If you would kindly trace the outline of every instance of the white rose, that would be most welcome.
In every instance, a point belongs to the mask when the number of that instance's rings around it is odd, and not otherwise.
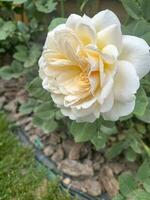
[[[139,80],[147,74],[150,70],[150,63],[149,46],[144,40],[133,36],[126,35],[122,35],[120,22],[115,14],[109,10],[104,10],[95,15],[92,19],[85,15],[82,17],[75,14],[70,15],[66,23],[58,26],[52,31],[48,33],[43,52],[39,62],[39,74],[43,82],[42,81],[43,88],[50,92],[53,100],[61,110],[64,115],[78,122],[92,122],[101,116],[105,119],[114,121],[120,119],[118,118],[129,114],[134,110],[135,104],[135,96],[140,84]]]

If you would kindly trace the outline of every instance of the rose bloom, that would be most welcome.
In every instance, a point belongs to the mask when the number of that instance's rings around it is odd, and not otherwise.
[[[49,32],[45,43],[42,55],[39,61],[39,74],[42,80],[43,88],[50,92],[53,100],[60,109],[64,115],[78,122],[92,122],[101,116],[106,120],[114,121],[129,114],[134,110],[135,104],[135,95],[140,85],[140,79],[146,75],[150,70],[150,63],[149,46],[144,40],[134,36],[122,35],[120,22],[116,15],[111,10],[105,10],[100,12],[91,18],[85,15],[82,17],[75,14],[70,15],[65,24],[58,25],[55,29]]]

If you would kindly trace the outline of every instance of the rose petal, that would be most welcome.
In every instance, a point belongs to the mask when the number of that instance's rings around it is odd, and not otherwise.
[[[105,10],[101,11],[95,15],[92,19],[92,21],[95,26],[97,32],[98,32],[103,29],[111,25],[115,24],[120,26],[120,22],[118,18],[112,11],[108,10]]]
[[[107,75],[105,79],[105,82],[102,88],[99,96],[98,97],[98,102],[101,104],[103,104],[105,100],[111,92],[112,90],[113,84],[113,80],[111,75]]]
[[[123,36],[123,49],[119,59],[127,60],[127,61],[131,62],[134,66],[140,79],[146,75],[150,70],[150,51],[149,53],[150,48],[148,44],[142,39],[134,36],[130,36],[127,35]]]
[[[78,22],[82,20],[82,17],[76,14],[71,14],[68,18],[66,22],[66,26],[72,29],[76,29],[75,28]]]
[[[96,33],[95,29],[86,17],[82,18],[82,20],[78,22],[77,26],[76,24],[76,29],[75,29],[78,36],[84,45],[86,45],[91,44],[96,42]]]
[[[103,103],[102,105],[101,103],[100,110],[102,113],[107,112],[110,110],[111,110],[112,107],[114,103],[114,96],[112,92],[105,98],[105,101]]]
[[[122,34],[119,26],[117,25],[112,25],[108,27],[99,32],[98,31],[97,38],[97,44],[98,46],[101,50],[106,46],[110,44],[116,46],[119,52],[121,51],[122,47]]]
[[[119,101],[124,101],[128,100],[135,94],[139,87],[140,86],[139,79],[135,70],[134,66],[130,63],[126,61],[118,61],[117,64],[117,70],[116,74],[114,78],[114,88],[113,86],[115,98],[116,99]]]
[[[112,108],[109,112],[103,113],[102,114],[103,118],[106,120],[116,121],[117,120],[121,117],[125,116],[133,112],[135,105],[135,97],[134,99],[128,102],[123,102],[115,101],[115,102]]]
[[[116,46],[115,46],[111,44],[110,44],[106,46],[102,49],[102,53],[103,53],[110,56],[115,60],[117,59],[118,55],[119,54],[117,49]]]

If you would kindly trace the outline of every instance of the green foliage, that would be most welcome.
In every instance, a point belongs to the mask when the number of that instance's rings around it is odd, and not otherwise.
[[[43,90],[42,86],[42,82],[40,78],[38,77],[34,79],[27,85],[27,90],[31,95],[32,97],[36,98],[41,101],[49,101],[51,100],[50,93],[49,93],[44,90]]]
[[[21,45],[16,46],[16,50],[18,50],[14,53],[13,57],[17,60],[24,63],[24,67],[26,68],[31,67],[35,65],[41,53],[40,50],[40,45],[33,43],[31,43],[29,47],[28,47]]]
[[[108,159],[111,159],[117,156],[123,151],[125,146],[123,145],[125,145],[124,141],[121,141],[115,144],[110,148],[107,150],[106,155]]]
[[[148,0],[121,0],[121,1],[129,16],[128,20],[126,25],[124,29],[123,27],[123,32],[126,34],[134,35],[140,37],[144,39],[150,44],[150,16],[149,11],[150,1]]]
[[[150,6],[150,1],[148,0],[142,0],[141,2],[142,14],[145,19],[149,21],[150,19],[150,14],[149,10]]]
[[[11,65],[9,66],[5,66],[1,68],[0,69],[0,77],[4,78],[2,79],[10,80],[12,78],[19,78],[21,74],[22,76],[24,73],[25,72],[23,67],[20,62],[19,62],[15,60],[11,63]]]
[[[66,22],[66,18],[56,18],[52,20],[48,28],[49,31],[53,30],[57,25],[62,24]]]
[[[137,93],[136,98],[136,103],[133,113],[138,116],[143,116],[146,110],[147,104],[148,106],[148,101],[145,91],[141,86]]]
[[[131,172],[125,172],[119,176],[120,192],[117,197],[113,198],[113,200],[128,200],[132,199],[133,200],[149,200],[150,198],[150,177],[150,160],[145,159],[143,163],[139,168],[137,172],[134,172],[134,174],[131,174]]]
[[[43,13],[50,13],[56,9],[56,7],[57,3],[52,0],[46,0],[40,1],[42,0],[37,0],[35,3],[37,10]]]
[[[123,173],[119,178],[120,190],[120,191],[124,196],[128,196],[128,194],[135,190],[136,186],[136,182],[132,174],[128,172]]]
[[[141,16],[141,10],[139,4],[137,0],[121,0],[121,1],[129,16],[130,16],[135,19],[139,19]]]
[[[96,127],[95,123],[77,123],[73,121],[71,125],[71,132],[74,137],[76,142],[85,142],[90,140],[96,132]]]
[[[1,17],[0,19],[0,42],[1,40],[5,40],[9,37],[12,37],[16,29],[16,24],[14,22],[10,21],[5,22]]]
[[[150,123],[150,98],[148,98],[148,105],[143,115],[142,116],[138,116],[137,118],[146,123]]]
[[[106,133],[105,133],[98,131],[93,135],[93,136],[91,140],[92,144],[95,146],[96,150],[99,150],[105,147],[107,140],[108,137],[107,137]]]

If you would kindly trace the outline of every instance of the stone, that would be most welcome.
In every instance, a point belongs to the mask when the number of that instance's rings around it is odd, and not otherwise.
[[[85,193],[87,193],[87,191],[84,186],[83,181],[72,181],[70,185],[71,187],[77,190],[81,191]]]
[[[105,191],[109,194],[110,198],[112,198],[116,196],[119,190],[119,185],[118,181],[115,177],[111,168],[106,165],[101,169],[100,176],[100,183],[102,184],[103,190],[104,191]]]
[[[49,143],[53,145],[56,145],[60,143],[61,141],[61,140],[60,136],[56,133],[54,134],[50,134],[50,136]]]
[[[71,183],[71,179],[68,177],[64,179],[63,178],[63,182],[65,185],[69,185]]]
[[[25,125],[24,129],[26,130],[24,131],[30,131],[33,127],[33,126],[32,122],[29,122],[29,123]]]
[[[101,184],[97,181],[95,180],[89,179],[84,181],[84,186],[87,191],[88,194],[95,197],[100,195],[102,190],[101,189]]]
[[[81,176],[85,177],[89,177],[94,175],[93,167],[91,165],[87,164],[83,164],[77,161],[73,160],[66,159],[64,160],[58,164],[58,169],[62,171],[64,173],[71,176],[75,177],[79,177]]]
[[[1,109],[3,105],[6,101],[6,98],[7,97],[4,96],[0,97],[0,107]]]
[[[65,140],[62,142],[62,146],[64,150],[66,156],[68,156],[69,152],[70,152],[73,145],[75,144],[73,140],[69,139],[66,139],[68,140]]]
[[[64,156],[64,152],[62,147],[60,145],[56,150],[56,152],[52,155],[51,159],[55,162],[57,163],[63,160]]]
[[[100,162],[98,163],[103,164],[105,160],[104,161],[104,157],[100,154],[102,153],[96,152],[94,152],[93,159],[94,162]]]
[[[93,167],[95,171],[99,171],[101,166],[100,162],[98,161],[97,161],[93,163]]]
[[[17,125],[25,125],[29,123],[31,123],[32,119],[32,117],[23,117],[25,118],[18,119]]]
[[[125,165],[121,163],[110,163],[109,166],[112,170],[114,174],[118,175],[125,169]]]
[[[83,145],[78,143],[79,144],[74,144],[71,149],[69,153],[68,158],[71,160],[79,160],[80,156],[80,152]]]
[[[51,156],[55,151],[55,147],[51,145],[49,145],[45,147],[43,151],[46,156]]]
[[[126,162],[125,166],[126,168],[126,170],[133,171],[137,171],[138,168],[138,164],[134,162],[135,163],[130,162]]]
[[[15,112],[17,108],[17,105],[15,100],[10,100],[12,101],[8,102],[9,103],[5,105],[4,108],[6,110],[10,112]]]
[[[37,138],[37,136],[35,135],[31,135],[30,137],[29,135],[29,139],[33,144]]]
[[[92,196],[95,197],[100,195],[102,190],[101,189],[101,184],[99,182],[92,179],[87,179],[83,181],[72,181],[71,183],[71,187],[73,187],[75,189],[80,190],[85,193],[87,193]]]
[[[88,156],[89,156],[90,159],[91,154],[90,156],[91,152],[91,146],[88,144],[82,144],[82,146],[80,152],[80,159],[82,159]]]

